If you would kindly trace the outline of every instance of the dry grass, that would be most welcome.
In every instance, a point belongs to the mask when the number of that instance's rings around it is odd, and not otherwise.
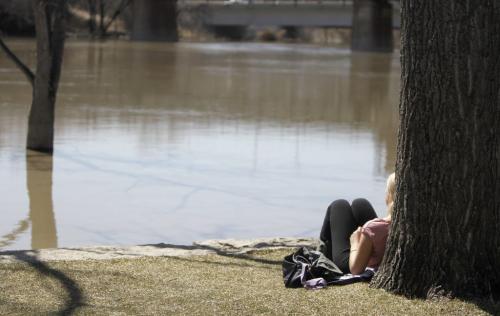
[[[72,261],[33,265],[24,263],[0,264],[0,314],[30,315],[51,314],[55,312],[82,314],[115,315],[138,314],[160,315],[173,314],[205,315],[209,314],[240,315],[266,314],[271,315],[472,315],[484,315],[489,314],[474,304],[456,300],[431,301],[411,300],[388,294],[383,291],[369,288],[367,284],[358,284],[315,291],[284,288],[281,275],[280,259],[290,251],[259,251],[244,259],[217,255],[182,258],[167,257],[111,260],[107,261]]]

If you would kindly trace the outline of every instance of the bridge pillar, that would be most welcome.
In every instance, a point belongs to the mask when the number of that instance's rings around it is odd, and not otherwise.
[[[138,41],[166,41],[173,42],[178,41],[177,20],[177,0],[133,0],[132,8],[133,15],[131,35],[131,40]]]
[[[352,39],[351,46],[353,51],[390,52],[393,50],[392,19],[392,5],[385,0],[354,0],[353,11]]]
[[[297,40],[300,36],[301,29],[299,27],[295,26],[286,26],[284,27],[285,33],[285,38],[291,40]]]
[[[246,26],[238,25],[221,25],[219,26],[213,26],[212,29],[217,38],[218,37],[225,38],[234,41],[240,41],[244,39],[247,33],[247,28]]]

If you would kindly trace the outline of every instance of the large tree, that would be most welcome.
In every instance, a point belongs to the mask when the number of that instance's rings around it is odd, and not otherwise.
[[[401,54],[402,76],[400,111],[400,123],[396,169],[397,181],[397,192],[392,226],[384,259],[373,284],[378,287],[411,297],[431,297],[437,295],[474,296],[489,296],[500,291],[500,168],[500,18],[500,0],[402,0],[402,47]]]
[[[53,152],[55,107],[56,97],[61,70],[65,38],[65,30],[64,23],[66,11],[66,0],[34,0],[32,1],[35,20],[37,52],[36,75],[20,60],[15,55],[5,44],[0,38],[0,46],[6,53],[11,58],[27,77],[33,88],[33,97],[29,117],[27,144],[28,149],[49,153]]]

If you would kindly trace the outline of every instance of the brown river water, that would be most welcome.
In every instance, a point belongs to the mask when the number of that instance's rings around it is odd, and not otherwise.
[[[306,45],[242,43],[183,43],[175,44],[115,42],[90,42],[68,41],[57,104],[54,158],[26,152],[27,117],[31,98],[31,88],[22,75],[4,55],[0,55],[0,250],[82,246],[89,245],[127,245],[157,243],[190,244],[193,240],[284,236],[317,236],[328,204],[336,198],[368,197],[381,217],[385,214],[384,202],[385,178],[393,169],[395,160],[400,68],[398,55],[353,53],[345,49]],[[12,48],[23,59],[33,66],[35,55],[34,40],[9,40]]]

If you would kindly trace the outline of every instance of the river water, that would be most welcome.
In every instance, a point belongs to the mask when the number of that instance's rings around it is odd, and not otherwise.
[[[384,216],[384,184],[395,163],[396,133],[398,122],[399,60],[397,55],[351,53],[345,49],[304,45],[239,43],[174,44],[114,42],[85,42],[71,41],[67,43],[57,106],[54,158],[26,151],[27,116],[31,99],[31,88],[23,77],[3,54],[0,59],[0,249],[22,249],[95,245],[128,245],[154,243],[190,244],[193,240],[282,236],[318,236],[326,206],[334,199],[364,197],[372,202],[380,216]],[[25,60],[33,66],[35,55],[34,41],[10,40],[12,48]]]

